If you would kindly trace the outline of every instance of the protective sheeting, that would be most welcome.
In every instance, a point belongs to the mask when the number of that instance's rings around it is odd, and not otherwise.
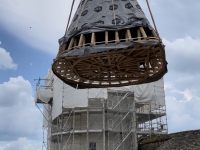
[[[54,89],[53,102],[52,115],[52,119],[54,119],[62,113],[62,108],[68,108],[83,107],[87,107],[88,105],[88,99],[91,98],[102,98],[107,99],[107,90],[105,89],[83,89],[75,89],[61,81],[60,79],[55,76],[54,77]]]
[[[95,32],[100,32],[112,30],[116,31],[121,29],[130,28],[138,26],[148,27],[151,31],[153,29],[152,28],[148,20],[147,20],[145,15],[137,1],[138,0],[85,0],[81,0],[76,12],[73,18],[70,26],[68,30],[67,35],[59,40],[59,42],[61,45],[66,42],[73,36]]]
[[[75,89],[70,86],[66,84],[64,85],[64,89],[63,106],[64,108],[68,108],[83,107],[87,107],[88,105],[88,98],[102,98],[106,99],[107,97],[107,93],[106,89]]]
[[[154,87],[154,91],[153,98],[155,99],[156,103],[156,104],[160,105],[165,106],[165,98],[164,83],[163,78],[161,79],[156,82],[155,81]]]
[[[88,99],[95,98],[100,98],[107,99],[108,97],[108,93],[110,90],[119,91],[123,91],[129,93],[129,92],[134,93],[134,101],[135,101],[139,103],[154,103],[158,105],[154,107],[157,108],[159,104],[160,105],[164,106],[165,104],[164,88],[164,84],[163,79],[158,80],[158,81],[146,84],[137,85],[120,87],[102,88],[82,89],[75,89],[70,86],[66,84],[57,77],[52,74],[50,75],[52,76],[54,81],[53,86],[53,99],[52,112],[51,117],[52,115],[52,120],[54,119],[62,113],[62,109],[65,108],[86,107],[88,107]],[[48,123],[44,122],[44,126]],[[46,112],[45,112],[45,108],[43,113],[48,113]]]
[[[39,85],[37,88],[35,99],[35,103],[46,103],[46,104],[51,100],[49,99],[53,98],[53,91],[42,89],[41,90]]]
[[[63,107],[66,108],[73,108],[78,106],[81,107],[87,107],[88,103],[88,89],[81,90],[75,89],[70,86],[66,84],[64,84],[63,99]]]
[[[89,98],[102,98],[107,99],[108,95],[107,90],[106,88],[100,88],[102,89],[96,88],[92,88],[90,89],[89,90]]]
[[[130,86],[118,87],[120,88],[116,87],[108,88],[109,90],[124,91],[134,93],[134,100],[137,102],[141,103],[150,102],[164,105],[165,101],[164,92],[164,84],[163,79],[160,79],[160,80],[146,84],[134,85]]]
[[[144,103],[145,102],[150,102],[155,103],[159,105],[165,105],[164,87],[164,84],[163,79],[162,79],[158,80],[158,81],[147,84],[137,85],[134,87],[133,86],[134,94],[134,98],[136,102]]]
[[[43,128],[49,127],[48,126],[50,120],[51,122],[50,118],[51,120],[51,108],[49,104],[44,104],[43,107],[43,115],[44,113],[43,120]]]
[[[58,78],[55,75],[54,78],[54,83],[53,88],[54,92],[53,97],[52,114],[52,119],[54,119],[62,113],[62,110],[63,106],[62,108],[63,102],[62,100],[63,96],[63,87],[64,83]]]

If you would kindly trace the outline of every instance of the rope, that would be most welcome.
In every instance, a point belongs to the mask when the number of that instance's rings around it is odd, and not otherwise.
[[[159,35],[156,25],[156,23],[155,23],[153,15],[149,4],[148,0],[146,0],[147,5],[152,19],[154,26],[154,27],[159,38],[160,38]]]
[[[114,1],[112,0],[112,5],[114,18],[115,24],[116,26],[116,14],[114,8]]]
[[[71,7],[70,15],[69,16],[67,26],[66,28],[65,35],[66,36],[68,29],[69,23],[71,19],[71,16],[74,5],[75,0],[73,0]]]

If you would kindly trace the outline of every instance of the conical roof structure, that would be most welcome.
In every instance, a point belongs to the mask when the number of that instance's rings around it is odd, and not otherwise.
[[[53,73],[66,83],[72,86],[81,88],[96,87],[114,87],[146,83],[158,80],[167,72],[164,46],[156,31],[151,26],[140,6],[136,0],[82,0],[79,5],[69,28],[64,37],[59,40],[60,46],[58,54],[52,66]]]

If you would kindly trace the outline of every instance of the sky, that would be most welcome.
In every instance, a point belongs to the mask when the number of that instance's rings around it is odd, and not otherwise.
[[[0,3],[0,112],[1,116],[0,125],[0,150],[42,150],[42,115],[35,106],[34,101],[36,82],[34,79],[43,78],[45,77],[49,68],[50,68],[58,50],[58,39],[63,36],[66,28],[70,7],[72,0],[28,0],[1,0]],[[169,133],[196,129],[200,129],[200,62],[200,15],[200,0],[195,0],[191,1],[185,0],[149,0],[150,4],[159,33],[166,47],[166,55],[168,63],[168,73],[164,76],[165,88],[165,96],[166,100],[168,125]],[[151,20],[148,12],[145,0],[138,0],[145,13],[149,20]],[[75,7],[76,8],[79,0],[76,0]]]

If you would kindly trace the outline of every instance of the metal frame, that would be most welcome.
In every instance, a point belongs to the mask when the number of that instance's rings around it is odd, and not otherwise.
[[[117,90],[112,90],[108,89],[108,99],[102,99],[96,98],[92,99],[88,99],[88,107],[82,108],[78,107],[74,108],[62,108],[62,114],[52,121],[51,122],[51,117],[48,121],[48,127],[44,129],[47,131],[47,136],[46,143],[44,137],[43,145],[43,149],[50,150],[89,150],[89,142],[96,142],[96,150],[137,150],[138,146],[137,142],[141,139],[162,134],[167,134],[167,130],[166,109],[165,104],[163,105],[156,103],[151,102],[145,103],[139,103],[135,102],[134,97],[134,93],[123,91]],[[84,145],[80,144],[87,143]]]

